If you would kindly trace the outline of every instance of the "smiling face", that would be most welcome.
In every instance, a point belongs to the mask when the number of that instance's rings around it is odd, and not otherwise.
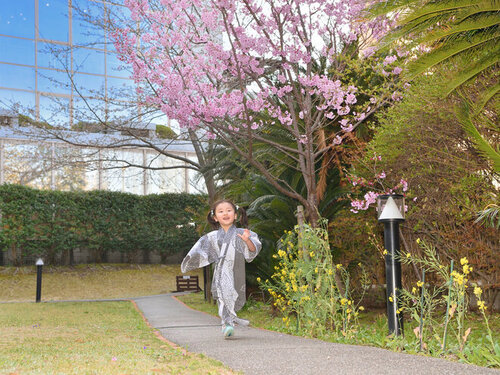
[[[228,228],[232,226],[236,219],[237,218],[235,210],[232,204],[228,202],[221,202],[215,207],[214,212],[214,220],[220,224],[223,229],[227,231]]]

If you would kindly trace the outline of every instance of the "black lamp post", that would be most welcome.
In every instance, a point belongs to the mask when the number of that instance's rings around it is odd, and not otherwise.
[[[384,223],[384,233],[386,282],[387,286],[386,291],[387,314],[388,320],[389,333],[398,336],[403,333],[403,319],[402,314],[397,314],[400,307],[399,299],[401,287],[401,264],[399,259],[400,253],[399,223],[404,221],[404,196],[395,194],[393,195],[379,195],[377,201],[378,222],[379,221]]]
[[[44,263],[42,259],[40,257],[36,262],[37,272],[37,276],[36,295],[36,302],[40,302],[41,298],[41,294],[42,274],[42,270]]]

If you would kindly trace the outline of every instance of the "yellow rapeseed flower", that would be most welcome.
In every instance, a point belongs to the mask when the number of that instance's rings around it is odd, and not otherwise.
[[[261,278],[259,277],[258,276],[256,280],[258,281],[256,282],[261,282]]]
[[[336,267],[338,269],[340,269],[342,266],[342,264],[337,264]]]
[[[348,300],[346,298],[342,298],[340,301],[341,305],[345,305],[346,304]]]
[[[311,251],[309,254],[311,258],[313,258],[315,254],[314,251]]]
[[[482,293],[482,289],[481,288],[476,286],[474,289],[474,293],[478,298],[480,297]]]
[[[482,311],[486,310],[488,308],[485,306],[485,302],[481,300],[478,300],[477,304],[479,309]]]
[[[462,265],[468,264],[468,261],[466,257],[464,257],[460,259],[461,266]]]
[[[318,267],[315,268],[315,273],[318,273]]]
[[[389,296],[389,301],[392,302],[393,302],[393,300],[392,296]]]
[[[412,289],[412,293],[415,294],[417,290],[414,286]]]
[[[389,252],[385,249],[384,248],[383,255],[387,255],[388,253]]]
[[[417,287],[422,287],[423,286],[423,282],[419,281],[417,283]]]
[[[466,265],[463,265],[463,273],[466,275],[470,273],[471,269],[468,264],[464,264]]]
[[[363,306],[359,306],[359,310],[362,311],[366,310],[365,309]]]
[[[409,254],[408,252],[406,255],[406,258],[410,258],[411,256],[410,252]]]
[[[420,244],[421,241],[420,238],[417,238],[416,242],[418,243],[416,244]]]

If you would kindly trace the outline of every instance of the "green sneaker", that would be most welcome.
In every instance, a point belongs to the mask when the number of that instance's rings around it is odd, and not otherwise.
[[[233,336],[234,332],[234,328],[231,326],[230,325],[226,325],[223,330],[224,339],[225,338],[229,338],[229,337]]]

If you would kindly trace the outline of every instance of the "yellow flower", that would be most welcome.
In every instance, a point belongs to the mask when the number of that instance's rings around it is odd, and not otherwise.
[[[288,319],[288,317],[284,317],[282,318],[283,322],[285,322],[286,323]]]
[[[363,265],[360,263],[358,263],[358,266],[361,267]]]
[[[315,268],[315,273],[318,273],[318,267]]]
[[[410,252],[409,254],[408,252],[406,255],[407,258],[410,258],[411,256]]]
[[[342,264],[337,264],[336,267],[338,269],[340,269],[342,266]]]
[[[340,301],[341,305],[345,305],[346,304],[348,300],[346,298],[342,298]]]
[[[460,259],[461,266],[462,265],[468,264],[468,261],[466,257],[464,257]]]
[[[362,306],[360,306],[359,309],[360,311],[364,311],[366,309]]]
[[[352,312],[352,310],[351,309],[347,309],[346,312],[347,314],[348,312],[348,314]]]
[[[482,293],[482,289],[481,288],[476,286],[474,289],[474,293],[478,298],[480,297]]]
[[[412,293],[415,294],[417,290],[414,286],[412,289]]]
[[[423,286],[423,282],[419,281],[417,283],[417,287],[422,287]]]
[[[399,308],[396,312],[396,314],[400,314],[402,310],[400,309]]]
[[[311,258],[313,258],[315,254],[314,251],[311,251],[309,254]]]
[[[485,306],[485,302],[481,300],[478,300],[477,304],[479,309],[482,311],[486,310],[487,307]]]
[[[275,254],[273,254],[272,257],[276,259],[277,259],[277,255]]]
[[[421,241],[420,238],[417,238],[416,242],[418,243],[416,244],[420,244]]]
[[[468,264],[464,264],[466,265],[463,265],[463,273],[466,275],[470,273],[471,269]]]
[[[348,305],[351,305],[352,303],[352,301],[350,300],[348,300]]]
[[[383,255],[387,255],[388,253],[389,252],[385,249],[384,248]]]
[[[392,296],[389,296],[389,301],[392,302],[393,302],[393,300]]]
[[[261,282],[261,278],[259,277],[258,276],[256,280],[258,281],[256,282]]]

